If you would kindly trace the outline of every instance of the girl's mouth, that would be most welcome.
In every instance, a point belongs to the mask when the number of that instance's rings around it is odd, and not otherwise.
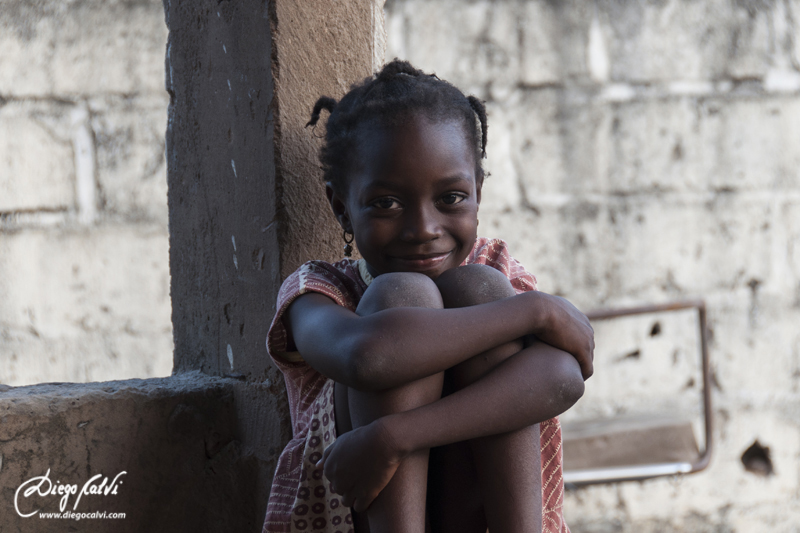
[[[444,263],[451,253],[450,251],[442,253],[434,254],[422,254],[402,256],[402,257],[397,256],[392,258],[394,262],[400,265],[404,270],[413,271],[424,271],[434,269]]]

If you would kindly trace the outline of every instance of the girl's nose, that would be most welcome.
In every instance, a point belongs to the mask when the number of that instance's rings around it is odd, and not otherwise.
[[[421,206],[420,208],[408,210],[404,221],[404,226],[401,238],[405,241],[416,243],[425,243],[440,237],[442,233],[442,229],[436,213],[429,210]]]

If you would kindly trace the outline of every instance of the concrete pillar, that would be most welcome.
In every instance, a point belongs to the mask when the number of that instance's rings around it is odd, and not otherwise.
[[[375,52],[373,13],[378,7],[370,0],[349,1],[203,2],[164,0],[170,33],[167,51],[167,89],[171,96],[167,137],[173,318],[176,372],[195,368],[210,374],[243,376],[249,380],[276,379],[263,348],[280,281],[308,259],[341,259],[341,237],[325,199],[317,157],[319,141],[305,125],[315,100],[322,95],[341,97],[351,84],[372,73]]]

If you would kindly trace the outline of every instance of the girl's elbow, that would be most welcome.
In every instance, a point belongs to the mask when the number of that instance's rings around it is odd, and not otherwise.
[[[364,392],[373,391],[378,389],[376,375],[374,352],[370,338],[356,340],[348,353],[345,366],[345,379],[344,384],[353,389]]]
[[[585,386],[580,367],[575,359],[565,353],[566,356],[562,358],[556,366],[552,381],[552,398],[554,399],[560,414],[566,411],[574,405],[583,395],[585,391]]]
[[[368,380],[368,372],[366,368],[364,359],[360,351],[354,351],[349,353],[346,359],[343,378],[340,382],[350,388],[362,391],[364,390],[364,385]]]
[[[583,395],[585,391],[585,383],[579,370],[576,375],[572,374],[565,377],[561,383],[561,386],[559,396],[562,403],[565,407],[564,411],[572,407]]]
[[[367,392],[371,390],[370,385],[370,372],[365,366],[363,359],[359,355],[354,355],[349,360],[346,371],[346,381],[342,382],[350,388],[363,392]]]

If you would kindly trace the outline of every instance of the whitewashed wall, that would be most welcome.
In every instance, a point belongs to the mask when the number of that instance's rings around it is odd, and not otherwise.
[[[389,57],[402,57],[486,100],[489,113],[488,179],[480,212],[482,233],[507,239],[516,257],[539,277],[541,290],[564,295],[584,309],[702,297],[708,302],[712,342],[717,452],[708,471],[684,478],[601,486],[568,493],[565,513],[574,532],[739,531],[800,531],[800,76],[800,1],[521,1],[389,0],[386,5]],[[598,325],[598,375],[588,383],[587,394],[567,419],[666,411],[697,414],[700,382],[694,378],[697,338],[691,314]],[[740,456],[756,440],[770,449],[775,475],[763,477],[745,470]],[[662,333],[649,335],[658,320]]]
[[[0,384],[17,385],[47,381],[87,381],[170,375],[172,364],[172,339],[170,318],[166,184],[164,137],[168,99],[164,86],[164,58],[167,33],[161,0],[117,1],[6,0],[0,3],[0,247]]]

